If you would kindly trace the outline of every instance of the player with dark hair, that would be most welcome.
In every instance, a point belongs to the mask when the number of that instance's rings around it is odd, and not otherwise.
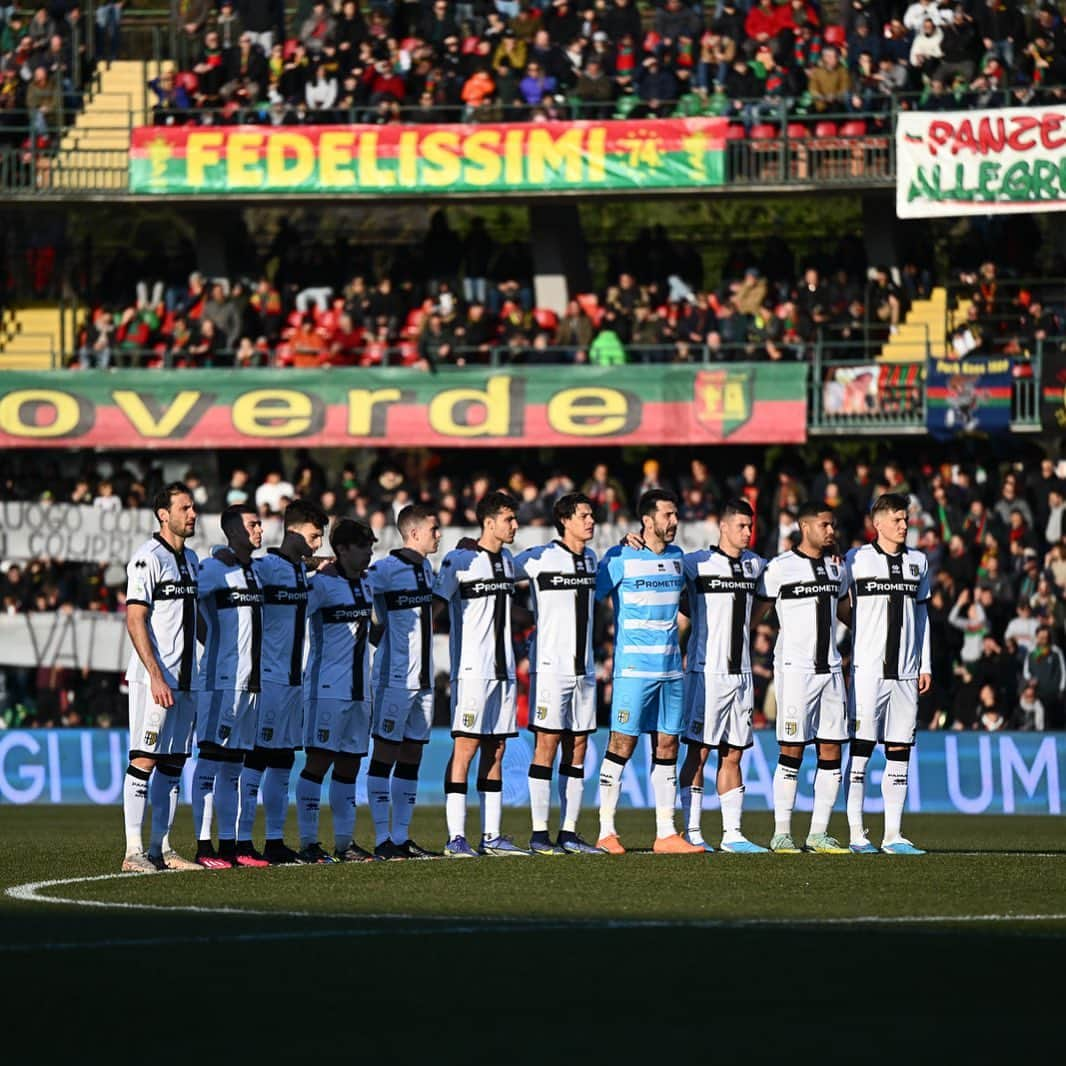
[[[529,580],[536,625],[530,653],[530,728],[535,738],[535,748],[528,775],[532,818],[531,852],[538,855],[603,854],[603,850],[582,840],[576,831],[584,787],[584,764],[588,736],[596,729],[596,698],[593,627],[596,557],[589,545],[596,529],[592,502],[582,493],[569,493],[559,498],[553,506],[553,521],[560,538],[522,552],[514,559],[517,578]],[[551,842],[548,830],[553,763],[560,747],[559,792],[562,825],[556,843]]]
[[[150,873],[164,869],[200,869],[196,864],[179,856],[170,846],[169,835],[176,810],[182,769],[191,752],[196,703],[197,557],[184,543],[194,533],[197,515],[192,494],[187,486],[176,481],[159,490],[151,504],[161,529],[135,553],[127,567],[127,628],[133,649],[127,670],[130,730],[129,759],[123,789],[126,852],[121,868],[123,872]],[[143,821],[149,798],[152,809],[150,846],[146,854],[143,845]]]
[[[448,839],[444,854],[450,858],[530,856],[501,833],[503,755],[507,738],[517,736],[515,663],[512,639],[512,605],[515,577],[514,561],[505,545],[512,544],[517,530],[516,501],[498,490],[484,495],[475,508],[482,532],[474,547],[458,547],[446,556],[434,585],[433,594],[448,604],[450,624],[451,692],[453,751],[446,771],[445,784]],[[479,755],[477,786],[481,801],[482,838],[476,853],[469,845],[465,831],[468,772],[475,755]]]
[[[928,692],[932,683],[927,605],[931,597],[927,558],[922,552],[906,547],[909,501],[906,495],[887,493],[877,498],[870,512],[877,540],[849,552],[846,558],[850,615],[844,614],[852,629],[852,668],[849,698],[850,753],[847,801],[851,851],[858,854],[877,853],[862,824],[866,766],[877,743],[884,743],[886,760],[881,789],[884,806],[884,834],[880,850],[888,854],[924,854],[901,834],[901,822],[908,784],[909,761],[917,726],[918,695]]]
[[[308,591],[309,653],[304,674],[304,708],[303,739],[307,760],[295,787],[300,846],[298,860],[305,864],[373,860],[373,856],[354,843],[356,811],[356,780],[361,760],[368,752],[371,717],[370,638],[373,606],[370,588],[364,578],[376,538],[368,524],[350,519],[339,519],[331,529],[330,544],[336,559],[316,573]],[[331,856],[318,841],[319,817],[323,780],[332,767],[329,796],[336,847]]]
[[[722,850],[734,853],[761,853],[767,850],[747,840],[740,831],[744,789],[741,771],[741,754],[753,744],[752,725],[754,690],[750,659],[750,625],[755,589],[767,562],[748,549],[753,533],[754,511],[744,499],[728,500],[720,513],[718,546],[685,555],[684,566],[688,607],[693,627],[688,641],[685,695],[687,755],[680,774],[682,810],[687,820],[685,838],[692,844],[705,846],[701,826],[705,763],[712,748],[718,752],[716,783],[722,814]]]
[[[600,837],[597,845],[613,855],[626,852],[615,829],[615,814],[621,790],[622,774],[641,734],[653,734],[653,764],[651,777],[656,813],[655,852],[670,854],[703,854],[704,847],[691,844],[677,834],[674,818],[677,799],[676,764],[683,725],[682,664],[678,628],[679,603],[684,586],[683,551],[673,544],[678,526],[677,497],[666,490],[654,489],[644,493],[638,503],[644,546],[638,549],[625,544],[609,549],[597,570],[596,599],[610,598],[614,608],[615,637],[611,735],[600,769]]]
[[[241,776],[237,847],[238,853],[253,854],[252,833],[261,781],[266,819],[266,840],[263,856],[271,865],[298,862],[297,853],[285,845],[283,838],[288,803],[290,774],[295,761],[295,752],[303,743],[303,697],[302,672],[306,632],[309,577],[305,562],[321,547],[328,517],[317,504],[299,499],[290,502],[284,513],[284,537],[280,547],[253,561],[254,572],[263,594],[263,649],[259,726],[254,751],[247,756]]]
[[[192,788],[193,823],[197,841],[196,862],[208,869],[268,865],[261,857],[247,853],[238,855],[235,844],[239,801],[239,781],[244,757],[253,750],[258,723],[262,650],[262,594],[253,570],[252,555],[262,544],[262,523],[255,508],[248,504],[235,504],[222,511],[221,525],[229,550],[224,558],[212,556],[201,562],[198,581],[199,608],[204,633],[196,727],[199,752]],[[212,815],[217,815],[219,846],[217,854],[211,844]]]
[[[775,648],[775,687],[778,709],[776,730],[781,752],[773,783],[775,822],[771,851],[794,854],[802,850],[792,839],[791,825],[804,749],[809,744],[817,744],[817,766],[812,817],[805,847],[812,852],[846,855],[849,851],[828,834],[828,824],[841,784],[842,744],[848,740],[841,658],[835,637],[838,603],[848,595],[846,569],[834,558],[836,539],[833,511],[822,501],[808,501],[799,509],[800,545],[770,561],[760,580],[758,595],[762,601],[753,613],[755,625],[774,604],[780,628]]]
[[[374,599],[375,613],[383,629],[373,663],[373,752],[367,775],[367,794],[376,834],[375,856],[385,859],[430,858],[436,855],[411,840],[409,829],[416,802],[420,762],[432,728],[434,700],[433,633],[433,595],[434,572],[428,558],[440,548],[441,528],[436,510],[416,504],[401,509],[396,523],[404,544],[371,566],[366,577]]]

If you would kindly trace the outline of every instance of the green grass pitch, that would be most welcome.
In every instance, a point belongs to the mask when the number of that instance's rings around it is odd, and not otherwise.
[[[985,1062],[1007,1049],[1031,1062],[1062,1055],[1063,974],[1066,957],[1066,822],[1063,818],[912,816],[905,822],[909,835],[934,853],[922,858],[799,855],[659,857],[639,851],[621,858],[522,859],[349,865],[81,880],[40,890],[42,894],[82,902],[58,905],[0,896],[0,973],[4,974],[4,1048],[12,1063],[66,1061],[72,1051],[99,1061],[219,1059],[301,1062],[326,1054],[397,1063],[644,1063],[650,1055],[682,1061]],[[0,808],[0,887],[116,873],[121,855],[121,812],[116,808]],[[619,828],[628,846],[647,849],[654,831],[651,811],[623,811]],[[414,837],[436,848],[443,842],[442,811],[419,810]],[[526,811],[507,810],[504,828],[522,842],[529,832]],[[744,825],[754,840],[769,836],[769,815],[751,813]],[[188,808],[182,807],[174,841],[191,855]],[[362,810],[359,837],[369,829]]]

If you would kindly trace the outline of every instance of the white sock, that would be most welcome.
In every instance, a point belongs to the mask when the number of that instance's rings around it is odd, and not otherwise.
[[[548,828],[551,796],[551,768],[533,764],[529,769],[528,783],[530,800],[532,827],[533,832],[547,832]]]
[[[148,803],[148,797],[150,772],[131,766],[127,768],[123,788],[123,806],[127,856],[139,853],[143,850],[143,822]]]
[[[723,830],[723,841],[732,842],[742,838],[741,826],[744,791],[744,786],[742,785],[719,795],[721,810]]]
[[[840,762],[830,766],[823,766],[820,760],[816,773],[814,787],[814,800],[810,831],[811,835],[826,832],[832,811],[838,795],[842,778]]]
[[[561,809],[560,822],[562,831],[576,833],[584,792],[584,765],[560,765],[558,788]]]
[[[379,845],[384,843],[390,838],[390,778],[388,774],[383,776],[376,773],[366,777],[367,797],[375,833],[375,842]]]
[[[302,848],[318,841],[318,832],[323,778],[310,774],[305,770],[299,775],[296,785],[296,802],[299,839]],[[267,838],[272,838],[268,827]]]
[[[681,806],[686,825],[686,830],[692,843],[703,843],[701,824],[704,790],[702,786],[692,785],[681,787]]]
[[[329,801],[332,814],[335,844],[336,850],[343,852],[353,842],[357,808],[355,777],[351,779],[338,778],[335,769],[331,777],[329,792]]]
[[[852,755],[849,762],[847,797],[847,812],[851,843],[855,844],[862,843],[865,837],[863,810],[866,770],[870,757]]]
[[[262,797],[265,814],[267,840],[281,840],[284,834],[289,798],[289,784],[291,769],[268,767],[264,772],[262,782]]]
[[[169,849],[169,832],[176,810],[181,779],[180,772],[165,773],[163,767],[157,766],[149,783],[149,800],[152,808],[149,853],[158,856]]]
[[[449,840],[459,837],[465,837],[466,812],[467,808],[467,785],[448,784],[445,798],[447,830]]]
[[[477,784],[479,795],[481,811],[482,839],[494,839],[500,835],[501,831],[502,809],[502,781],[483,779],[479,778]]]
[[[391,787],[392,827],[396,843],[403,845],[410,838],[410,825],[417,799],[418,783],[418,766],[413,764],[401,764],[394,769]]]
[[[656,833],[658,838],[662,839],[676,834],[675,813],[677,802],[677,784],[676,761],[661,761],[655,758],[650,775],[656,811]]]
[[[791,834],[791,821],[797,795],[799,766],[784,765],[779,761],[774,773],[773,790],[775,821],[775,834]]]
[[[883,843],[893,843],[901,837],[901,822],[908,785],[909,767],[909,751],[907,761],[888,758],[882,779],[881,788],[884,805],[884,834]]]
[[[239,778],[239,802],[237,840],[247,842],[251,842],[258,803],[259,792],[263,771],[245,765],[241,770]]]
[[[600,824],[600,839],[616,835],[615,816],[621,790],[621,780],[627,760],[608,751],[604,756],[599,772],[600,798],[599,818]]]
[[[213,758],[200,757],[197,762],[193,778],[191,800],[194,834],[198,841],[210,841],[212,836],[212,822],[214,814],[214,793],[216,776],[222,764]]]
[[[242,771],[241,763],[227,762],[221,764],[214,783],[214,803],[219,842],[233,842],[236,834],[239,800],[239,783]]]

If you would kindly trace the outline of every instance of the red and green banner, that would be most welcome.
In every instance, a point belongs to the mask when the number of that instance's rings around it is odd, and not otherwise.
[[[927,427],[931,435],[943,439],[970,432],[1003,433],[1010,431],[1012,396],[1012,360],[1006,357],[980,357],[969,355],[961,359],[929,359],[926,377]]]
[[[647,121],[594,121],[503,124],[401,126],[218,126],[138,127],[131,132],[130,192],[142,194],[182,195],[223,193],[417,195],[600,190],[679,189],[724,185],[725,118],[696,118]]]
[[[730,364],[726,366],[685,366],[463,369],[432,374],[400,369],[98,371],[33,373],[13,371],[0,375],[0,447],[242,448],[260,446],[498,446],[754,443],[796,443],[806,439],[806,366],[799,364]]]

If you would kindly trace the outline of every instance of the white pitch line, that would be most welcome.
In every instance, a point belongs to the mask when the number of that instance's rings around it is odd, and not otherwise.
[[[440,934],[451,935],[493,931],[530,932],[665,929],[720,929],[792,927],[817,927],[977,924],[1004,922],[1066,921],[1066,913],[1034,914],[926,915],[900,916],[864,915],[849,917],[703,919],[530,919],[469,915],[366,914],[271,910],[224,906],[171,905],[90,900],[40,894],[48,889],[69,885],[137,878],[129,874],[108,874],[96,876],[39,881],[6,888],[5,895],[24,902],[108,909],[253,917],[387,923],[384,927],[313,931],[230,933],[192,937],[186,935],[160,938],[121,939],[18,945],[0,945],[0,953],[81,950],[95,948],[160,946],[178,943],[263,942],[316,938],[357,938],[381,936]],[[396,927],[401,922],[417,924]]]

